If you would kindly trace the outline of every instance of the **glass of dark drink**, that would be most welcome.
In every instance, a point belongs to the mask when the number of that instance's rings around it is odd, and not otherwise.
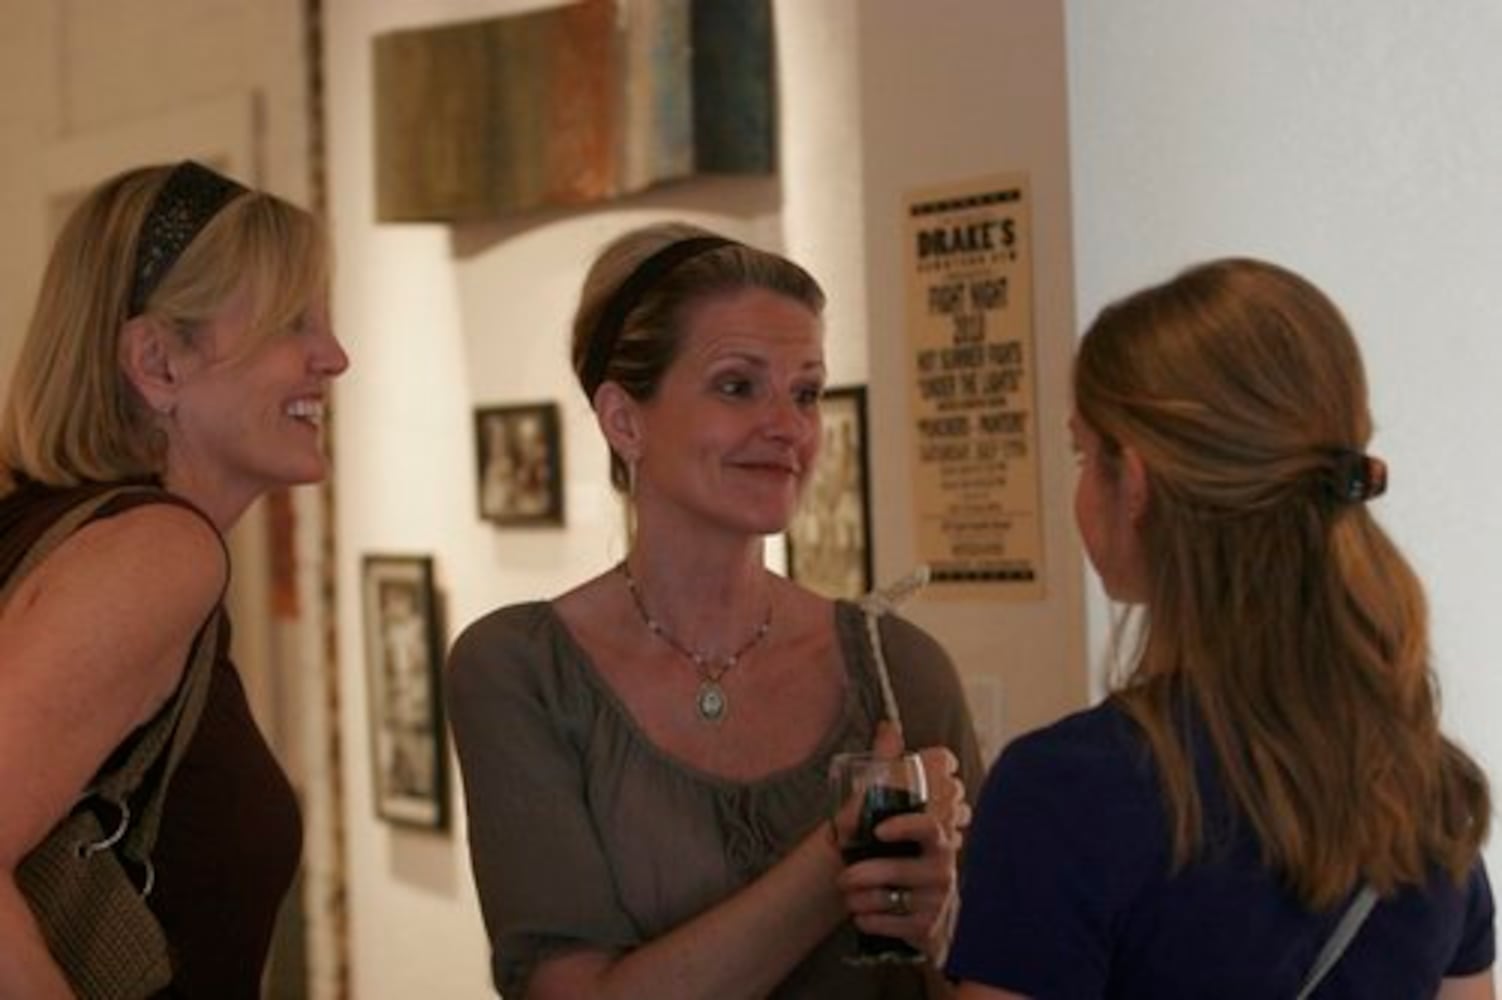
[[[846,865],[878,857],[917,857],[922,847],[915,841],[884,841],[877,838],[874,829],[891,816],[922,811],[927,798],[925,775],[918,754],[906,753],[896,757],[880,757],[867,752],[837,754],[832,760],[829,771],[835,834]],[[924,961],[924,953],[902,939],[865,933],[858,930],[856,952],[845,959],[852,964],[917,963]]]

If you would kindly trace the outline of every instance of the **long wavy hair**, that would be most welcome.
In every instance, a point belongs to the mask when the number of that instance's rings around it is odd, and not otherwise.
[[[1149,587],[1129,672],[1112,694],[1144,732],[1160,772],[1177,868],[1201,855],[1207,834],[1190,741],[1202,731],[1233,803],[1260,840],[1264,860],[1309,907],[1331,907],[1364,880],[1383,893],[1427,881],[1436,865],[1460,880],[1473,863],[1489,829],[1489,791],[1480,768],[1440,733],[1424,596],[1419,579],[1365,504],[1341,499],[1342,455],[1365,452],[1372,430],[1360,353],[1346,322],[1326,296],[1300,276],[1264,262],[1231,258],[1201,265],[1106,307],[1085,334],[1073,371],[1077,415],[1103,438],[1108,455],[1130,448],[1142,459],[1150,497],[1139,528]]]

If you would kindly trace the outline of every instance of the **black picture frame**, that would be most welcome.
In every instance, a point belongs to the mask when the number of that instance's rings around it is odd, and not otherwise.
[[[564,521],[561,442],[559,408],[553,401],[481,407],[475,410],[475,427],[478,512],[482,519],[500,526],[562,525]]]
[[[431,556],[368,554],[362,560],[362,606],[364,625],[373,796],[377,816],[393,823],[442,831],[448,828],[448,765],[440,680],[443,651]]]
[[[858,599],[871,589],[873,573],[871,530],[866,387],[857,385],[828,389],[821,402],[822,438],[819,459],[799,508],[786,534],[788,576],[797,582],[827,597]]]

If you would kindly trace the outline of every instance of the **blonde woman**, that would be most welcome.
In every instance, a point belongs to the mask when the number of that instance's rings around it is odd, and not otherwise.
[[[1373,516],[1371,504],[1386,487],[1386,467],[1367,451],[1372,427],[1360,353],[1339,311],[1318,289],[1290,271],[1248,259],[1201,265],[1106,308],[1084,336],[1075,365],[1073,431],[1080,466],[1075,512],[1087,552],[1110,597],[1141,609],[1129,673],[1103,705],[1013,742],[995,767],[978,802],[955,947],[948,966],[965,1000],[1019,997],[1220,998],[1338,998],[1491,998],[1493,905],[1480,854],[1490,814],[1487,784],[1474,762],[1440,733],[1420,582]]]
[[[319,429],[329,384],[348,363],[328,324],[325,240],[310,214],[191,162],[128,171],[96,187],[71,215],[53,251],[0,423],[0,574],[10,576],[21,554],[63,511],[120,483],[144,488],[111,501],[21,580],[0,614],[0,868],[0,997],[46,998],[73,996],[15,879],[23,860],[81,799],[101,766],[125,752],[179,686],[205,623],[219,607],[229,569],[222,537],[255,499],[272,488],[318,480],[326,470]],[[170,997],[257,998],[272,925],[299,858],[301,826],[293,793],[250,716],[222,628],[201,718],[167,791],[147,898],[173,954]]]

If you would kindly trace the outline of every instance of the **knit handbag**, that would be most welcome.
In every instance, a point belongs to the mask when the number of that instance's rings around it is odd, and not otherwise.
[[[124,745],[123,759],[101,771],[71,810],[19,864],[15,880],[33,911],[51,953],[81,1000],[133,1000],[159,991],[171,982],[172,968],[166,936],[146,902],[154,877],[150,856],[157,834],[168,782],[193,733],[207,693],[218,642],[220,615],[216,608],[197,635],[187,669],[171,700]],[[32,545],[0,590],[0,607],[25,575],[109,501],[129,492],[157,492],[144,487],[124,486],[90,496],[67,511]],[[143,873],[139,885],[126,868]]]

